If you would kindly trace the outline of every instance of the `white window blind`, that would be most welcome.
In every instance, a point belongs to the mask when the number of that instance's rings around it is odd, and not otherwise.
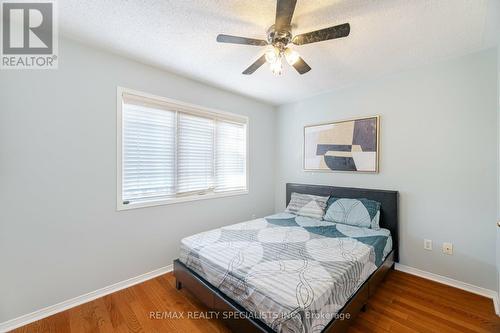
[[[155,109],[149,106],[135,104],[130,100],[123,108],[123,165],[122,169],[123,185],[123,201],[151,199],[168,196],[175,194],[175,112],[164,110]]]
[[[245,124],[231,122],[220,120],[217,123],[216,151],[217,153],[215,178],[216,176],[216,191],[240,190],[246,188],[246,139]]]
[[[213,190],[214,185],[214,119],[206,118],[183,113],[179,113],[178,124],[178,146],[177,180],[178,194]]]
[[[241,192],[247,190],[247,128],[246,119],[238,116],[233,117],[203,110],[186,110],[184,106],[152,98],[123,93],[121,109],[122,116],[121,141],[121,166],[121,197],[123,206],[139,203],[146,206],[148,202],[174,201],[178,198],[185,200],[191,197],[199,198],[205,195],[217,195],[221,193]]]

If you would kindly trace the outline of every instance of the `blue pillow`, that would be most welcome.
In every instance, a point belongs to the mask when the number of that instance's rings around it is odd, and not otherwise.
[[[381,204],[379,202],[363,198],[359,199],[353,199],[330,197],[327,203],[327,210],[324,216],[324,220],[327,221],[361,227],[376,229],[380,229],[379,223],[380,215],[380,208]]]

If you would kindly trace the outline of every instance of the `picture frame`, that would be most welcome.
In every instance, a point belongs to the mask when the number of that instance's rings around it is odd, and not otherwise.
[[[375,115],[309,125],[304,126],[303,159],[303,171],[328,172],[345,172],[368,173],[379,173],[380,143],[380,115]]]

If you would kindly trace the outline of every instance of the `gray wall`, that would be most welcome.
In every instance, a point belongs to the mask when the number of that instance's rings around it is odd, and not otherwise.
[[[172,263],[177,256],[179,242],[182,237],[204,230],[249,219],[253,214],[261,216],[274,212],[274,192],[268,187],[274,183],[274,146],[275,111],[273,107],[192,81],[63,39],[60,45],[60,68],[53,71],[0,71],[0,318],[1,322],[144,273]],[[116,89],[117,85],[218,109],[248,115],[250,120],[250,191],[248,195],[117,212],[116,207]]]
[[[386,189],[400,190],[400,237],[401,263],[410,266],[491,289],[497,290],[495,259],[495,233],[497,177],[497,57],[495,49],[427,66],[313,98],[279,108],[277,122],[276,211],[285,208],[285,182],[297,182]],[[381,115],[381,145],[380,174],[326,173],[303,172],[302,165],[303,125],[375,114]],[[442,253],[441,246],[446,240],[454,243],[454,255],[448,256]],[[423,238],[433,239],[433,252],[423,249]]]
[[[496,290],[495,237],[497,160],[497,54],[492,50],[402,73],[279,108],[276,115],[273,107],[140,64],[63,39],[60,46],[60,69],[55,71],[0,71],[0,322],[7,320],[167,265],[176,257],[179,240],[186,235],[247,219],[254,215],[261,216],[284,209],[284,184],[289,181],[362,187],[396,189],[401,192],[401,263]],[[250,116],[250,195],[116,212],[116,111],[115,98],[118,85],[218,109]],[[381,114],[381,172],[377,175],[368,174],[312,173],[302,171],[302,127],[307,124],[374,114]],[[441,253],[440,246],[444,240],[455,244],[455,254],[450,257]],[[434,252],[423,251],[423,237],[434,240]],[[270,190],[271,184],[276,184],[276,192]]]

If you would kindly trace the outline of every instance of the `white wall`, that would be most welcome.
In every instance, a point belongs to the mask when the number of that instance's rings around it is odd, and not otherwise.
[[[252,215],[263,216],[274,210],[274,193],[269,187],[274,181],[274,147],[268,143],[274,141],[275,113],[273,107],[103,52],[63,39],[60,44],[60,68],[53,71],[0,71],[0,314],[1,322],[170,264],[178,254],[178,244],[182,237],[204,230],[249,219]],[[217,109],[248,115],[250,120],[250,195],[116,212],[116,89],[118,85]]]
[[[497,158],[497,89],[496,52],[491,50],[427,66],[288,105],[279,108],[277,122],[276,211],[284,209],[285,182],[297,182],[398,190],[400,194],[400,263],[490,289],[496,290],[495,241]],[[303,172],[302,164],[303,125],[338,120],[375,114],[381,115],[381,153],[379,174],[331,173]],[[454,245],[454,256],[448,256],[441,253],[441,243],[451,241]],[[423,249],[423,238],[433,239],[434,250],[430,252]]]

